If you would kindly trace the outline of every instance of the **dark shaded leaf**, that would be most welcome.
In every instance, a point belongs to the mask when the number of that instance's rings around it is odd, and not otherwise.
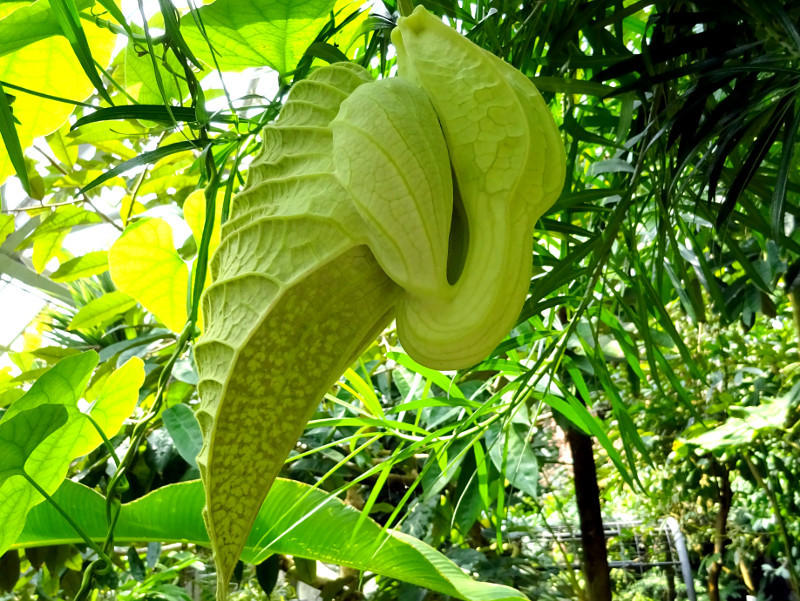
[[[256,566],[255,570],[257,582],[269,598],[277,582],[280,569],[280,555],[273,554]]]

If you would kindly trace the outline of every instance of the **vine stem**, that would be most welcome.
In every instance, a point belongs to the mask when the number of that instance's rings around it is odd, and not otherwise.
[[[101,437],[106,448],[106,449],[114,460],[117,467],[120,465],[120,461],[113,446],[96,420],[92,417],[90,413],[84,413],[83,415],[87,418],[98,433]]]
[[[31,486],[49,502],[77,533],[98,555],[108,566],[112,565],[111,560],[98,544],[93,541],[88,535],[54,499],[53,497],[37,484],[33,478],[23,471],[22,474]]]

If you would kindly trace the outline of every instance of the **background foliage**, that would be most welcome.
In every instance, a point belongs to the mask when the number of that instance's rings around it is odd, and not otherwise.
[[[785,599],[800,588],[800,495],[798,491],[799,255],[800,176],[794,154],[800,122],[800,6],[775,0],[695,1],[550,0],[530,3],[423,1],[474,41],[534,78],[560,124],[568,155],[567,180],[560,199],[538,224],[530,296],[514,331],[483,363],[459,373],[438,373],[414,364],[388,329],[325,398],[285,467],[284,476],[334,494],[378,523],[427,542],[481,580],[511,585],[534,598],[584,598],[586,584],[571,549],[553,544],[545,554],[535,534],[578,521],[562,425],[571,424],[592,436],[605,517],[656,520],[676,515],[687,535],[698,587],[712,599]],[[1,189],[0,271],[53,299],[5,356],[0,382],[0,430],[36,438],[12,420],[57,371],[78,374],[71,361],[87,365],[71,387],[74,407],[65,416],[45,403],[31,424],[77,423],[80,397],[100,408],[103,395],[122,392],[112,377],[137,390],[102,446],[50,453],[52,495],[64,476],[104,494],[110,511],[159,489],[197,477],[196,377],[191,352],[206,261],[219,235],[204,224],[226,220],[232,196],[244,183],[248,163],[260,149],[259,128],[275,117],[289,88],[321,63],[353,59],[380,76],[392,73],[394,55],[388,36],[398,12],[392,1],[370,7],[342,0],[224,1],[176,8],[167,0],[141,5],[105,1],[40,0],[0,3],[0,181],[16,173]],[[39,504],[18,544],[0,559],[0,587],[15,599],[37,594],[72,599],[98,550],[114,555],[114,572],[94,575],[101,594],[128,598],[208,598],[212,565],[203,547],[172,542],[187,537],[160,531],[147,546],[121,531],[101,549],[34,538],[30,528],[52,505]],[[325,575],[295,547],[237,574],[240,594],[291,598],[302,581],[322,591],[324,598],[421,599],[423,591],[417,565],[394,577],[363,575],[355,547],[341,572]],[[614,579],[619,596],[645,600],[669,593],[659,578],[634,585],[622,571]],[[24,476],[0,474],[0,517],[21,489]],[[359,518],[344,536],[363,539],[374,525]],[[100,543],[105,533],[104,509],[98,506]],[[138,363],[142,378],[123,375]],[[273,591],[278,567],[286,577]]]

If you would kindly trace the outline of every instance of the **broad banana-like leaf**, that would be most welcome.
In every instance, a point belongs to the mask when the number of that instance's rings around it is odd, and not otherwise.
[[[278,478],[259,512],[242,553],[244,561],[258,563],[275,553],[329,562],[375,573],[469,601],[509,601],[526,599],[522,594],[506,586],[474,581],[449,559],[425,543],[401,533],[388,533],[372,520],[360,521],[360,513],[337,498],[298,482]],[[167,542],[184,542],[207,546],[210,541],[199,513],[204,502],[203,488],[199,480],[166,486],[130,503],[123,504],[115,532],[115,540],[121,544],[137,544],[148,541]],[[65,481],[53,496],[56,502],[71,515],[90,538],[102,543],[106,533],[105,499],[95,491],[71,481]],[[73,529],[50,504],[42,504],[33,509],[23,531],[11,548],[21,548],[82,542]],[[358,527],[358,536],[350,536]]]
[[[276,122],[263,130],[264,151],[252,165],[246,189],[235,199],[210,268],[212,281],[203,298],[204,332],[195,349],[202,403],[198,415],[205,442],[197,460],[207,496],[204,514],[218,569],[218,598],[223,601],[228,582],[262,502],[288,454],[324,393],[396,312],[401,343],[416,361],[437,369],[465,368],[483,359],[512,328],[525,299],[530,281],[532,233],[537,218],[554,202],[563,182],[565,157],[552,116],[532,83],[510,66],[487,53],[420,8],[399,20],[393,39],[398,50],[399,78],[374,82],[365,70],[346,62],[319,69],[293,88]]]

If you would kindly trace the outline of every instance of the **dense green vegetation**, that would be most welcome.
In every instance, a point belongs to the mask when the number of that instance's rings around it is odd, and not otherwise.
[[[609,599],[672,599],[687,595],[679,566],[634,567],[659,561],[663,518],[675,517],[684,533],[697,598],[782,600],[800,596],[800,233],[800,177],[794,152],[800,123],[800,8],[791,1],[694,1],[551,0],[523,3],[446,1],[420,2],[480,46],[531,77],[547,102],[567,149],[567,177],[559,199],[537,222],[529,294],[513,330],[482,362],[464,370],[439,372],[418,364],[405,353],[392,323],[322,398],[260,512],[229,587],[232,598],[308,598],[310,585],[325,599]],[[401,8],[388,0],[371,7],[341,0],[227,0],[176,7],[168,0],[130,5],[109,0],[0,1],[0,273],[47,296],[49,303],[2,357],[0,382],[0,598],[213,599],[215,571],[200,510],[205,501],[195,458],[201,447],[194,348],[204,326],[198,304],[220,231],[264,141],[258,133],[278,115],[292,86],[329,62],[353,61],[377,78],[394,76],[396,62],[390,34]],[[605,542],[600,518],[607,523],[636,521]],[[314,371],[313,350],[298,349],[301,370]],[[17,309],[3,305],[4,321]]]

